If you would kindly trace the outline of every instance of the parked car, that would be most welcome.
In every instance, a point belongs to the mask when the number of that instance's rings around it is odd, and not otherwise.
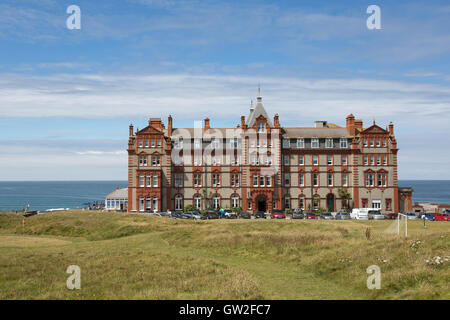
[[[292,215],[292,219],[304,219],[304,214],[301,212],[293,212]]]
[[[159,212],[159,215],[162,217],[169,217],[171,214],[168,212]]]
[[[329,212],[325,212],[321,214],[320,219],[328,220],[332,220],[334,219],[333,215]]]
[[[438,221],[450,221],[450,214],[446,213],[437,213],[435,216],[435,220]]]
[[[370,210],[368,214],[368,218],[371,220],[384,220],[385,218],[386,217],[382,214],[380,210]]]
[[[317,215],[313,212],[310,212],[306,213],[306,219],[317,219]]]
[[[181,214],[181,218],[184,219],[202,220],[205,219],[199,212],[195,211],[189,211]]]
[[[435,217],[431,214],[426,212],[424,212],[420,214],[420,218],[423,219],[431,221],[435,221]]]
[[[350,220],[351,218],[349,213],[341,211],[342,212],[338,212],[335,216],[335,219],[338,220]]]
[[[251,215],[247,212],[240,212],[238,215],[239,218],[244,219],[250,219],[251,217]]]
[[[255,218],[259,219],[260,218],[261,218],[265,219],[266,217],[265,212],[259,211],[257,213],[256,211]]]
[[[286,217],[283,211],[284,210],[273,210],[273,214],[272,212],[271,217],[273,219],[285,219]]]
[[[170,215],[171,218],[180,219],[182,214],[181,212],[171,212]]]
[[[415,214],[417,213],[412,212],[408,212],[406,213],[407,219],[411,220],[415,220],[419,219],[417,215]]]
[[[386,219],[397,219],[398,217],[398,213],[390,213],[386,215]]]
[[[219,218],[219,214],[214,210],[206,210],[205,214],[204,215],[205,219],[217,219]]]

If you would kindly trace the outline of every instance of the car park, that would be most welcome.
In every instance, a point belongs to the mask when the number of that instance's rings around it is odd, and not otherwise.
[[[351,218],[349,213],[345,212],[340,211],[342,212],[337,213],[335,217],[336,220],[350,220]]]
[[[435,216],[435,220],[438,221],[450,221],[450,214],[446,213],[437,213]]]
[[[273,210],[273,214],[272,212],[271,217],[273,219],[285,219],[286,217],[283,211],[281,210]]]
[[[321,214],[320,219],[328,220],[332,220],[334,219],[333,215],[329,212],[325,212]]]
[[[385,218],[386,217],[382,214],[380,210],[370,210],[368,214],[368,218],[371,220],[384,220]]]
[[[250,219],[251,217],[251,215],[247,212],[240,212],[238,215],[239,218],[244,219]]]

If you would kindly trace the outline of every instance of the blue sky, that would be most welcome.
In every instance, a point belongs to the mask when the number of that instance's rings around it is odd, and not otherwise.
[[[393,120],[399,146],[399,179],[449,179],[450,134],[450,3],[446,1],[204,1],[136,0],[109,1],[2,0],[0,7],[0,180],[114,180],[127,178],[126,146],[129,122],[143,128],[149,117],[161,117],[166,121],[169,114],[173,114],[175,127],[193,126],[193,121],[209,116],[213,126],[235,126],[248,111],[250,100],[255,99],[257,87],[261,85],[263,100],[269,114],[279,113],[281,124],[287,126],[309,126],[317,119],[344,125],[346,114],[353,113],[367,125],[375,119],[382,128]],[[381,9],[381,30],[368,30],[366,7],[376,3]],[[74,3],[81,8],[81,30],[68,30],[66,8]]]

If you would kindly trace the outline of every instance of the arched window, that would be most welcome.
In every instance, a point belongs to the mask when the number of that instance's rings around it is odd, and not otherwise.
[[[175,198],[175,210],[183,210],[183,197],[180,195],[176,195]]]
[[[201,196],[197,195],[195,196],[194,197],[194,207],[199,210],[201,210]]]
[[[231,198],[231,207],[239,207],[239,196],[237,195],[233,195]]]
[[[220,197],[219,195],[215,195],[213,198],[213,208],[215,209],[219,209],[220,207]]]

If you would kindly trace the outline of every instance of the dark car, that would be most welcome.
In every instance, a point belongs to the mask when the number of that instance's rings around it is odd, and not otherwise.
[[[335,219],[334,218],[333,215],[329,212],[325,212],[321,214],[320,219],[331,220]]]
[[[317,217],[315,213],[313,212],[308,212],[306,215],[306,219],[317,219]]]
[[[239,218],[244,219],[250,219],[251,217],[251,215],[247,212],[240,212],[238,216]]]
[[[340,212],[336,214],[335,219],[338,220],[350,220],[351,218],[349,213],[345,212]]]
[[[173,218],[178,219],[182,218],[182,212],[171,212],[170,217]]]
[[[265,212],[259,211],[257,213],[256,211],[255,218],[259,219],[260,218],[261,218],[265,219],[266,217]]]
[[[272,212],[271,217],[273,219],[285,219],[286,217],[283,211],[284,210],[273,210],[273,214]]]
[[[303,211],[300,209],[295,209],[292,214],[292,219],[303,219],[304,217]]]
[[[398,213],[390,213],[386,215],[386,219],[397,219],[398,217]]]
[[[214,210],[207,210],[204,215],[205,218],[208,219],[217,219],[219,218],[219,214]]]

